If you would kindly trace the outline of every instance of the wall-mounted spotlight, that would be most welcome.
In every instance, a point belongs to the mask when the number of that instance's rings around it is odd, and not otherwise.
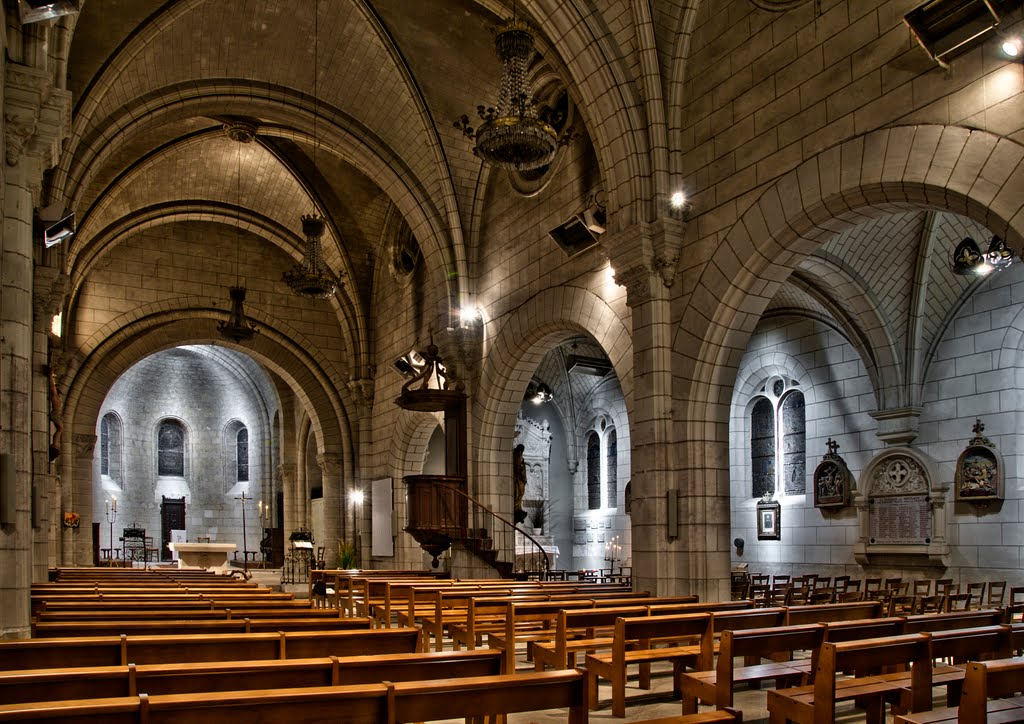
[[[544,382],[531,382],[524,396],[524,400],[529,401],[537,405],[552,401],[553,394],[549,387]]]
[[[27,24],[50,19],[65,15],[76,14],[80,13],[80,0],[19,0],[18,4],[19,18],[22,24]]]
[[[37,230],[43,241],[45,247],[50,248],[72,237],[76,230],[75,213],[67,212],[61,204],[54,204],[37,210]]]
[[[951,264],[952,271],[958,275],[986,274],[994,270],[1001,270],[1009,267],[1014,262],[1015,254],[999,236],[993,236],[987,250],[983,253],[977,243],[970,237],[964,238],[957,246],[953,253]]]
[[[1003,54],[1012,59],[1017,59],[1021,57],[1024,52],[1024,43],[1020,37],[1014,37],[1010,38],[1005,38],[1000,46]]]

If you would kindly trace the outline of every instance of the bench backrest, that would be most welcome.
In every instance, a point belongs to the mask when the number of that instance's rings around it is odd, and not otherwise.
[[[907,633],[945,631],[960,628],[969,628],[999,624],[1003,621],[1004,613],[999,609],[985,609],[981,610],[911,615],[906,617],[903,630]]]
[[[643,647],[653,640],[681,640],[690,638],[703,640],[710,636],[712,628],[712,615],[707,613],[693,613],[667,616],[651,616],[620,618],[616,620],[614,629],[612,655],[613,666],[617,669],[625,666],[625,654],[631,643],[639,641]]]
[[[721,709],[733,705],[732,686],[734,677],[736,657],[752,657],[758,660],[785,653],[791,656],[794,651],[811,651],[811,672],[815,671],[819,649],[824,640],[825,628],[823,624],[808,624],[804,625],[740,630],[728,630],[721,632],[720,645],[716,666],[716,706]]]
[[[900,617],[882,618],[823,623],[826,629],[825,639],[834,643],[845,641],[851,641],[892,636],[902,633],[904,619]]]
[[[948,659],[958,662],[988,658],[1005,658],[1011,655],[1012,644],[1010,627],[1006,625],[998,625],[936,632],[932,633],[932,656],[937,659]]]
[[[797,625],[815,623],[824,623],[853,620],[876,618],[882,615],[882,604],[878,601],[863,601],[826,604],[817,604],[793,606],[789,606],[787,621],[788,625]]]
[[[576,670],[429,681],[372,683],[360,685],[165,695],[48,702],[42,709],[37,703],[0,705],[0,721],[36,721],[49,718],[103,722],[107,724],[134,724],[144,718],[149,724],[172,724],[183,721],[261,721],[265,722],[324,721],[340,724],[362,724],[369,721],[393,723],[482,716],[554,708],[569,708],[568,724],[584,724],[588,720],[584,676]]]
[[[930,633],[914,633],[888,637],[835,643],[827,641],[821,645],[814,683],[814,696],[815,722],[835,722],[835,712],[836,674],[843,671],[856,671],[860,674],[876,672],[887,666],[911,665],[911,711],[924,711],[931,708],[932,662]]]
[[[962,697],[959,708],[959,722],[975,724],[986,721],[987,704],[990,697],[1000,697],[1010,695],[1021,690],[1024,679],[1024,658],[1017,657],[983,662],[970,662],[966,666]]]

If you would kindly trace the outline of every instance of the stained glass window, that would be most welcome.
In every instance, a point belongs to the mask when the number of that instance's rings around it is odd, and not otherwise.
[[[180,422],[173,420],[166,420],[160,424],[158,435],[158,476],[184,476],[184,429]]]
[[[601,508],[601,469],[600,441],[597,432],[591,432],[587,441],[587,479],[588,509],[595,510]]]

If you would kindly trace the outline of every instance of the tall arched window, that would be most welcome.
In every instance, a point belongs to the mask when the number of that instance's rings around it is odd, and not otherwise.
[[[249,478],[248,431],[243,425],[238,431],[236,438],[236,478],[238,482],[247,482]]]
[[[607,438],[607,446],[606,463],[607,477],[605,489],[605,505],[608,507],[615,507],[617,503],[617,438],[615,430],[611,429],[608,433]]]
[[[599,435],[595,432],[591,432],[587,439],[587,483],[588,509],[595,510],[601,508],[601,460]]]
[[[752,497],[762,497],[767,493],[804,494],[806,490],[806,445],[804,396],[796,381],[787,382],[781,378],[773,378],[767,382],[753,402],[750,413]]]
[[[184,477],[184,454],[185,438],[184,429],[181,423],[175,420],[166,420],[160,423],[158,434],[158,475]]]
[[[100,431],[100,469],[101,475],[106,476],[116,481],[120,481],[122,476],[122,427],[120,418],[113,412],[109,412],[101,418]]]

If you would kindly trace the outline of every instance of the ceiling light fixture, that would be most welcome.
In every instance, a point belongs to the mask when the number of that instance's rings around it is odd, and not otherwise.
[[[1022,40],[1019,38],[1008,38],[1003,40],[1001,47],[1002,52],[1009,58],[1019,58],[1022,52]]]
[[[550,388],[544,382],[531,382],[523,399],[529,401],[536,405],[538,405],[549,402],[553,399],[553,394]]]
[[[999,236],[993,236],[986,252],[982,253],[977,243],[970,237],[964,238],[957,246],[953,253],[951,264],[951,270],[958,275],[985,274],[991,271],[1005,269],[1012,265],[1016,255]]]
[[[303,233],[306,238],[303,260],[284,273],[282,278],[296,295],[309,298],[326,299],[334,296],[337,286],[337,279],[324,260],[321,241],[325,228],[325,222],[319,214],[315,198],[313,202],[314,206],[313,214],[301,216]],[[313,95],[314,110],[313,119],[313,172],[317,170],[317,151],[319,144],[317,133],[317,115],[316,104],[318,100],[317,85],[318,69],[318,28],[319,0],[314,4],[314,40]]]
[[[513,1],[513,16],[495,31],[495,49],[503,65],[503,72],[497,104],[493,107],[477,106],[477,113],[482,122],[475,130],[466,114],[452,124],[476,142],[473,152],[485,162],[508,170],[525,171],[536,169],[551,163],[559,146],[569,143],[575,135],[571,129],[565,129],[560,137],[554,127],[539,117],[527,75],[529,65],[534,55],[534,34],[525,22],[516,17],[516,5]]]
[[[231,313],[228,321],[218,323],[218,331],[223,338],[236,343],[246,342],[256,334],[257,327],[249,321],[244,312],[244,303],[246,296],[246,288],[240,283],[239,264],[240,230],[236,225],[235,234],[235,257],[236,285],[228,290],[231,301]],[[255,135],[255,128],[248,123],[225,124],[224,129],[230,139],[239,143],[236,159],[236,206],[241,215],[241,144],[253,142]]]

